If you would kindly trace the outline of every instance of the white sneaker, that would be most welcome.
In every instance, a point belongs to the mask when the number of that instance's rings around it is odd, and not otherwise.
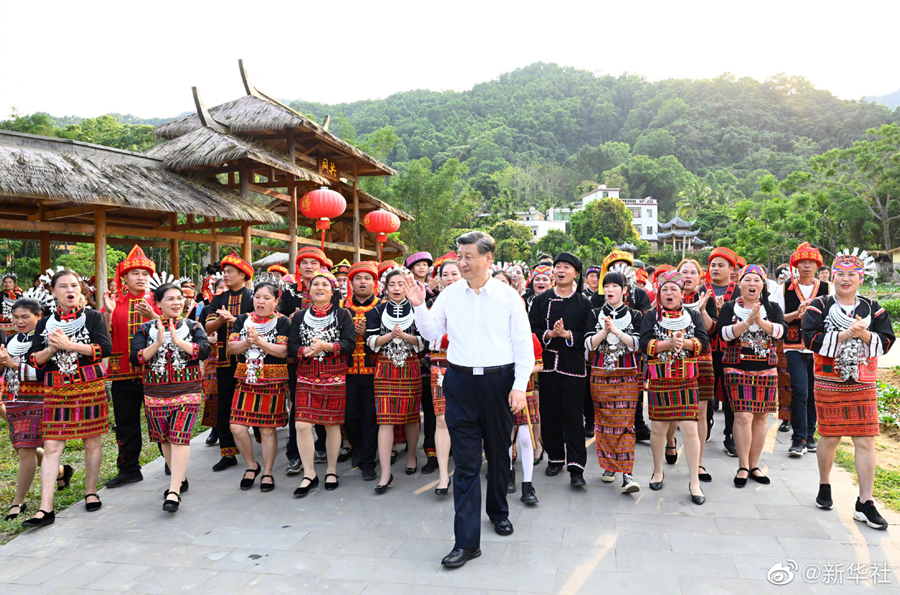
[[[616,476],[616,473],[611,471],[604,471],[601,477],[601,480],[605,483],[610,483],[614,481]]]
[[[640,485],[633,479],[632,474],[623,473],[622,493],[628,494],[640,492]]]

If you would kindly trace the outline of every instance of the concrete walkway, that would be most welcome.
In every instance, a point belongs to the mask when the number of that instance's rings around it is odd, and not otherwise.
[[[764,460],[773,484],[736,489],[731,482],[738,462],[724,455],[721,445],[722,412],[718,412],[705,464],[715,481],[703,485],[708,502],[698,507],[689,501],[685,463],[666,467],[665,488],[657,493],[646,488],[652,467],[649,446],[639,442],[635,475],[644,489],[634,497],[620,494],[617,484],[602,484],[593,449],[589,449],[587,489],[571,490],[567,476],[545,477],[543,465],[536,469],[534,482],[541,504],[527,510],[514,495],[509,504],[516,533],[503,539],[484,517],[482,557],[453,572],[440,568],[440,559],[453,547],[453,499],[433,495],[437,475],[406,477],[403,456],[396,462],[393,488],[381,497],[346,463],[340,466],[341,488],[331,493],[320,490],[301,500],[291,496],[299,480],[284,476],[285,460],[280,452],[274,493],[240,492],[238,467],[217,474],[208,470],[218,457],[218,449],[205,447],[201,436],[194,441],[189,477],[191,486],[177,515],[161,511],[162,491],[168,486],[161,458],[144,469],[144,482],[102,492],[103,510],[90,515],[79,505],[60,514],[54,526],[29,532],[0,548],[0,594],[51,593],[352,593],[356,594],[607,593],[667,594],[840,592],[865,588],[874,593],[900,592],[900,516],[881,510],[893,525],[888,531],[874,531],[851,519],[856,493],[851,476],[839,470],[833,478],[836,509],[827,513],[814,507],[817,476],[814,454],[791,460],[785,455],[790,434],[778,433],[772,416]],[[778,563],[795,573],[791,583],[777,587],[767,581],[767,572]]]

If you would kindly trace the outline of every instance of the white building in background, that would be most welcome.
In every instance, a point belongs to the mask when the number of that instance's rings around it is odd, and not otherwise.
[[[569,222],[573,213],[583,210],[589,202],[606,198],[616,198],[622,201],[627,206],[633,217],[633,224],[641,239],[656,245],[658,241],[659,226],[658,221],[658,204],[651,196],[643,199],[620,198],[619,194],[620,188],[608,188],[602,185],[596,189],[584,195],[570,207],[555,209],[550,209],[547,219],[552,223]]]
[[[548,221],[543,214],[531,207],[528,211],[521,211],[516,213],[517,219],[531,230],[532,234],[532,241],[536,241],[544,237],[550,229],[555,229],[566,232],[566,221]]]

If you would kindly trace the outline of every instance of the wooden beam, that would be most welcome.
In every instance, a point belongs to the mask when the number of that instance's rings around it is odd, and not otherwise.
[[[31,221],[0,219],[0,230],[31,230],[36,231],[69,232],[91,234],[95,234],[97,230],[95,224],[88,224],[53,222]],[[121,235],[139,235],[134,233]]]
[[[296,186],[291,186],[291,201],[288,207],[289,233],[289,256],[288,269],[292,275],[296,275],[296,261],[298,249],[297,236],[297,217],[298,199]]]
[[[97,297],[102,296],[108,285],[107,278],[107,240],[106,209],[102,206],[98,206],[95,211],[94,216],[94,224],[96,228],[95,259],[95,286],[97,289]]]
[[[17,207],[9,205],[0,205],[0,214],[23,215],[28,216],[34,213],[34,207]],[[17,197],[11,197],[14,198],[19,198]]]
[[[179,239],[171,238],[169,247],[170,273],[176,278],[180,277]],[[177,219],[178,217],[176,213],[171,213],[169,216],[169,227],[174,230],[177,226]],[[199,102],[199,97],[195,95],[195,96]]]
[[[250,236],[262,237],[270,239],[274,239],[289,242],[291,241],[290,235],[267,230],[258,229],[250,227],[248,227]]]
[[[232,220],[223,220],[219,221],[215,220],[205,220],[202,222],[197,222],[188,225],[178,226],[177,230],[180,231],[199,230],[215,228],[238,227],[248,222],[243,220],[234,219]],[[252,224],[256,222],[249,222]]]
[[[166,229],[156,229],[140,230],[139,234],[132,228],[120,226],[107,226],[107,233],[114,235],[140,235],[150,238],[163,239],[176,239],[184,241],[203,242],[217,242],[230,245],[241,245],[243,240],[241,235],[233,235],[209,233],[195,233],[184,231],[173,231]]]
[[[290,201],[291,199],[290,195],[281,193],[275,191],[256,184],[249,184],[249,190],[284,201]]]
[[[253,250],[268,252],[289,253],[289,248],[274,246],[258,244],[253,243],[252,246]]]
[[[118,238],[108,236],[107,244],[115,246],[124,246],[129,248],[139,241],[142,247],[169,248],[169,242],[165,241],[139,240]],[[96,240],[96,236],[79,235],[56,233],[49,233],[49,241],[61,243],[86,243],[93,244]],[[0,235],[3,239],[26,240],[31,240],[40,241],[42,232],[3,231]]]

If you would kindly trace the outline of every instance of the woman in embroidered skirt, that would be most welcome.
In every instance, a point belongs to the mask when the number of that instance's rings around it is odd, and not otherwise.
[[[640,492],[640,486],[633,478],[635,440],[634,419],[642,384],[639,354],[642,312],[628,307],[624,300],[624,293],[627,286],[625,276],[617,272],[610,272],[602,279],[602,289],[605,299],[602,306],[592,310],[589,324],[585,332],[585,347],[591,367],[590,387],[595,415],[595,442],[599,464],[604,470],[601,480],[608,483],[614,481],[617,471],[623,474],[622,493]]]
[[[817,450],[820,484],[816,502],[818,507],[830,510],[833,506],[830,482],[830,475],[838,445],[843,436],[851,437],[854,444],[854,456],[860,493],[855,505],[854,519],[876,529],[886,529],[888,523],[878,512],[872,500],[876,465],[875,437],[879,434],[878,401],[876,383],[878,357],[886,354],[894,344],[895,338],[889,314],[876,301],[857,295],[865,274],[875,276],[875,259],[855,248],[852,253],[846,251],[835,258],[832,268],[835,295],[818,297],[808,307],[802,321],[802,333],[805,346],[814,352],[814,365],[816,409],[820,439]]]
[[[723,305],[719,314],[718,328],[723,340],[727,343],[723,361],[731,408],[734,413],[734,439],[739,461],[739,468],[734,480],[735,487],[745,487],[748,478],[767,486],[771,482],[759,468],[759,460],[766,438],[766,423],[769,414],[776,411],[778,380],[776,341],[783,337],[785,329],[784,315],[779,305],[770,302],[764,269],[757,265],[748,265],[739,272],[740,297]]]
[[[703,464],[703,457],[707,438],[710,428],[708,424],[708,407],[711,407],[715,396],[715,381],[712,352],[708,349],[696,356],[699,370],[698,384],[699,388],[698,417],[698,431],[700,450],[698,467],[700,480],[709,483],[712,479]],[[717,319],[709,314],[715,311],[715,300],[710,306],[709,302],[710,294],[702,283],[703,271],[699,262],[694,259],[685,259],[675,268],[681,273],[685,280],[682,303],[686,308],[694,310],[699,313],[708,336],[716,330]],[[667,463],[674,465],[678,459],[675,426],[670,425],[666,446],[665,458]]]
[[[287,364],[289,323],[287,318],[276,311],[279,295],[278,287],[269,282],[255,284],[253,291],[254,311],[237,317],[228,337],[228,354],[237,355],[238,363],[235,374],[236,388],[232,403],[230,425],[237,446],[248,467],[240,483],[241,490],[251,489],[257,476],[264,471],[260,481],[260,491],[271,492],[275,486],[272,473],[277,451],[276,428],[286,424],[288,415],[284,405],[288,379]],[[247,430],[248,426],[260,429],[263,462],[262,466],[254,459],[253,442]]]
[[[325,478],[325,490],[335,490],[339,485],[336,469],[341,447],[341,426],[345,419],[347,358],[355,350],[355,328],[350,311],[339,306],[341,296],[335,276],[326,269],[320,269],[311,277],[309,293],[312,304],[309,308],[301,310],[293,317],[290,327],[288,346],[289,353],[297,357],[296,405],[294,412],[298,448],[303,467],[304,475],[293,495],[300,497],[305,496],[320,483],[314,467],[315,449],[312,431],[314,425],[324,425],[326,433],[327,468]]]
[[[425,346],[415,324],[415,315],[406,295],[403,269],[396,268],[385,274],[385,301],[366,314],[368,348],[377,353],[378,358],[374,381],[377,421],[379,425],[378,450],[381,473],[380,482],[375,488],[376,493],[383,494],[391,485],[393,477],[390,470],[391,450],[394,439],[394,425],[404,425],[408,447],[406,473],[412,476],[416,471],[416,448],[419,430],[419,413],[421,393],[421,374],[417,355]]]
[[[29,527],[45,526],[54,522],[53,498],[60,459],[67,440],[83,439],[85,452],[86,491],[85,506],[88,511],[97,511],[102,505],[96,491],[102,457],[101,436],[108,431],[108,403],[104,380],[105,370],[101,360],[111,355],[112,344],[103,315],[78,305],[82,296],[78,276],[70,270],[60,270],[51,279],[51,290],[58,303],[56,313],[37,322],[28,356],[29,365],[44,372],[45,397],[42,430],[45,451],[41,469],[41,509],[22,525]]]
[[[696,356],[708,348],[709,342],[701,317],[697,312],[684,308],[682,303],[684,279],[679,271],[673,270],[658,275],[657,309],[646,312],[642,321],[640,340],[641,349],[648,356],[648,373],[649,417],[651,421],[651,446],[653,454],[654,471],[649,484],[652,491],[663,488],[664,475],[662,465],[666,435],[671,423],[677,425],[681,431],[690,475],[689,489],[692,501],[699,505],[705,502],[699,483],[699,442],[697,425],[699,406],[698,366]]]
[[[11,318],[16,333],[3,345],[6,338],[0,334],[0,375],[6,379],[6,390],[4,396],[11,443],[19,459],[16,492],[13,502],[4,520],[13,520],[27,511],[26,496],[31,487],[37,467],[41,464],[43,456],[41,425],[43,417],[44,385],[43,373],[27,364],[27,355],[30,349],[36,325],[42,315],[42,303],[34,299],[23,298],[13,304]],[[70,465],[59,466],[58,489],[68,488],[74,470]],[[45,294],[45,289],[36,290]]]
[[[164,493],[163,511],[174,512],[178,510],[182,493],[188,490],[186,475],[193,427],[199,414],[202,399],[201,361],[210,355],[211,347],[205,331],[199,322],[180,318],[184,305],[183,292],[177,285],[164,284],[154,289],[153,296],[162,313],[161,318],[143,323],[135,332],[131,343],[130,360],[132,365],[143,369],[144,401],[150,441],[159,444],[171,472],[170,487]]]

